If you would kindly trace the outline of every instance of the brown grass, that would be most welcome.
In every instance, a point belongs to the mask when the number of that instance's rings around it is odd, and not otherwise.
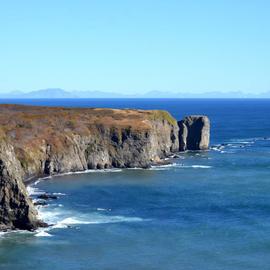
[[[43,141],[49,141],[59,147],[65,147],[64,143],[66,136],[74,134],[85,135],[96,134],[101,129],[108,129],[115,128],[119,130],[124,129],[130,129],[134,131],[148,131],[151,127],[151,121],[161,120],[166,121],[171,124],[176,124],[175,119],[168,113],[164,111],[155,111],[133,110],[129,109],[121,110],[117,109],[87,108],[75,108],[47,107],[29,106],[6,104],[8,105],[0,105],[0,139],[7,138],[18,148],[34,148]],[[19,149],[19,154],[22,155],[22,153]]]

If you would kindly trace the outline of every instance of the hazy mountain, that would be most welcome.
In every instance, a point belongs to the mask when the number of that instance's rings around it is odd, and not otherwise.
[[[68,92],[62,89],[56,88],[52,88],[48,89],[44,89],[28,92],[16,91],[8,93],[0,93],[0,98],[15,99],[28,99],[51,98],[76,98],[77,96],[70,92]]]
[[[112,92],[92,91],[68,91],[58,88],[47,88],[49,89],[44,89],[28,92],[16,91],[8,93],[0,93],[0,98],[9,99],[46,99],[55,98],[53,99],[62,98],[117,98],[132,97],[130,96]]]
[[[119,93],[111,92],[93,91],[75,91],[77,92],[73,92],[80,98],[129,98],[134,97],[131,95],[127,95]]]
[[[23,97],[28,98],[75,98],[78,97],[74,94],[70,92],[68,92],[62,89],[57,88],[53,88],[51,89],[44,89],[31,92],[23,94]]]
[[[270,98],[270,92],[267,92],[259,94],[244,93],[240,91],[222,92],[205,92],[199,93],[177,92],[170,92],[160,91],[156,90],[147,92],[144,94],[125,94],[114,92],[92,91],[68,91],[58,88],[49,88],[28,92],[17,91],[6,93],[0,93],[0,99],[48,99],[55,98],[53,99],[62,98]]]

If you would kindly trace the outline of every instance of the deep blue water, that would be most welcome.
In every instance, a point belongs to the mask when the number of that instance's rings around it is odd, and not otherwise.
[[[93,100],[23,100],[16,103],[57,106],[163,109],[167,110],[178,119],[190,114],[207,114],[211,121],[211,150],[203,153],[185,153],[178,159],[172,160],[172,166],[154,168],[146,170],[119,170],[60,176],[40,181],[30,189],[33,194],[42,191],[60,193],[58,201],[52,201],[48,207],[39,208],[40,214],[48,221],[57,224],[52,230],[33,233],[13,233],[0,236],[0,269],[41,269],[47,269],[140,270],[183,270],[189,269],[216,270],[269,269],[270,259],[270,100],[172,100],[97,99]],[[14,100],[1,102],[15,103]]]

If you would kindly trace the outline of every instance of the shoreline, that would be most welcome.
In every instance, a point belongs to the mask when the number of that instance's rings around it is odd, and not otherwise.
[[[0,149],[1,154],[3,183],[0,192],[5,195],[2,204],[4,208],[1,214],[1,224],[13,228],[30,230],[37,227],[39,222],[36,215],[35,210],[24,188],[38,181],[48,178],[66,175],[96,172],[116,171],[135,168],[147,169],[155,166],[170,165],[169,158],[178,157],[177,153],[189,150],[205,150],[209,148],[210,130],[210,121],[206,115],[194,115],[186,116],[183,120],[177,121],[168,111],[160,110],[85,108],[48,107],[37,107],[7,104],[0,106],[0,111],[3,112],[1,122],[3,127],[2,136],[8,139],[2,141]],[[6,123],[6,119],[10,117],[15,120]],[[10,177],[14,184],[10,188]],[[5,188],[9,189],[7,194]],[[11,202],[10,198],[14,198]]]
[[[23,182],[25,186],[26,187],[30,186],[38,181],[40,181],[48,179],[54,177],[64,176],[66,175],[85,174],[95,172],[119,172],[125,169],[137,169],[148,170],[154,167],[156,167],[174,164],[171,162],[167,160],[170,159],[178,159],[180,158],[179,154],[181,153],[185,153],[187,151],[183,152],[175,153],[169,156],[164,158],[161,162],[153,163],[147,168],[139,167],[125,167],[123,168],[117,167],[102,169],[90,169],[74,171],[67,172],[56,174],[49,175],[45,176],[40,175],[40,177],[32,177],[28,178],[25,180]]]

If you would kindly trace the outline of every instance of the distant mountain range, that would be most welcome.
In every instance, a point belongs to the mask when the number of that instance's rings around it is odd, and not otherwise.
[[[149,91],[144,94],[125,94],[114,92],[92,91],[68,91],[58,88],[50,88],[27,92],[17,91],[6,93],[0,93],[0,99],[41,99],[78,98],[270,98],[270,91],[265,93],[257,94],[245,93],[238,91],[226,92],[209,92],[199,93],[177,92]]]

